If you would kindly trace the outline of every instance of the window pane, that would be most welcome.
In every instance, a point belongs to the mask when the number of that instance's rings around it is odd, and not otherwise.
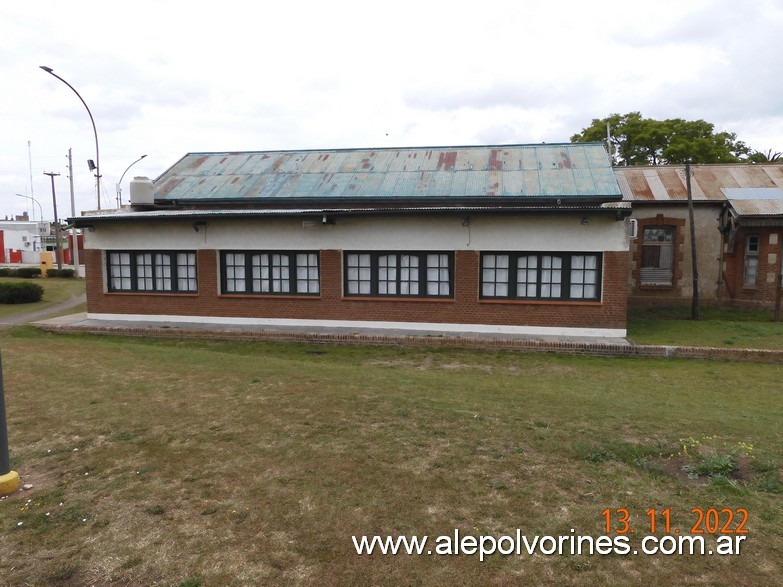
[[[661,242],[659,243],[669,242],[673,242],[675,228],[672,226],[664,226],[662,227],[645,227],[643,233],[643,239],[644,243]]]
[[[643,244],[641,248],[640,283],[644,285],[673,285],[673,278],[675,226],[656,226],[654,227],[645,227],[643,233]]]
[[[109,253],[109,260],[110,288],[117,291],[128,291],[132,290],[131,272],[131,265],[130,267],[131,258],[129,253]]]
[[[155,291],[172,291],[171,270],[171,255],[158,253],[154,258],[155,282]]]
[[[538,275],[537,271],[538,259],[537,255],[520,256],[517,260],[517,297],[521,298],[528,297],[536,297],[537,293],[537,283]]]
[[[297,277],[296,288],[297,293],[309,293],[311,294],[318,293],[319,289],[318,280],[317,255],[310,253],[299,253],[295,258],[297,267],[296,272]]]
[[[541,298],[557,298],[561,297],[561,290],[562,272],[560,268],[562,267],[562,257],[550,255],[542,255],[541,260],[541,264],[543,268],[541,272]]]
[[[347,293],[359,295],[368,295],[372,293],[371,282],[371,254],[365,254],[351,253],[346,256],[346,266],[348,267],[347,276]]]
[[[153,280],[152,257],[151,253],[136,254],[137,284],[137,290],[142,291],[151,291],[153,288]]]
[[[382,255],[378,257],[378,293],[382,295],[397,295],[397,255]]]
[[[750,256],[746,255],[745,259],[744,276],[744,285],[747,287],[752,287],[757,284],[758,272],[758,257]]]
[[[414,296],[419,294],[419,259],[418,255],[402,254],[399,257],[399,291],[400,295],[409,295]]]
[[[445,254],[427,254],[427,291],[428,295],[446,296],[450,295],[449,272],[449,257]]]
[[[245,254],[241,253],[226,253],[224,258],[225,260],[225,289],[227,293],[240,293],[246,291],[245,272]]]
[[[185,292],[193,292],[197,291],[196,272],[196,257],[195,253],[177,253],[177,290]]]

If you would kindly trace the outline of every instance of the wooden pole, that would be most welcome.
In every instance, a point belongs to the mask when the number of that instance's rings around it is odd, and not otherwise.
[[[699,290],[697,260],[697,254],[696,235],[693,204],[691,184],[691,176],[690,163],[686,163],[685,170],[688,202],[690,234],[692,261],[693,290],[692,299],[692,314],[691,318],[694,320],[699,320]]]

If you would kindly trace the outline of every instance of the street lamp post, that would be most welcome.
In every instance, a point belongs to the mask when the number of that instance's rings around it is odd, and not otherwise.
[[[121,184],[124,177],[128,170],[134,165],[140,161],[147,156],[146,154],[142,155],[136,160],[129,165],[122,174],[116,186],[117,194],[117,207],[121,209]]]
[[[45,66],[40,66],[41,69],[58,79],[69,87],[79,98],[86,109],[90,118],[94,132],[96,153],[95,167],[96,177],[97,210],[101,210],[100,185],[101,176],[100,169],[99,148],[97,131],[93,116],[89,108],[83,98],[73,86],[61,77],[53,72],[52,68]]]

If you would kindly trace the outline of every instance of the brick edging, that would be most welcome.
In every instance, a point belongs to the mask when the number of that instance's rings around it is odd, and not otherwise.
[[[145,327],[120,327],[37,324],[37,328],[48,332],[171,338],[297,342],[316,344],[335,344],[486,349],[604,357],[623,358],[664,358],[767,363],[783,363],[783,350],[749,349],[738,349],[710,347],[647,345],[604,343],[599,342],[549,341],[530,339],[499,339],[457,336],[407,335],[386,335],[347,333],[321,333],[282,331],[234,330]]]

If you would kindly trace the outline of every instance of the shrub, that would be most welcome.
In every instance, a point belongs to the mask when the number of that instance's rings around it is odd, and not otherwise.
[[[12,275],[12,271],[11,268],[4,267],[0,267],[0,277],[8,277]]]
[[[13,272],[13,276],[23,278],[30,278],[39,277],[41,274],[41,269],[38,267],[20,267]]]
[[[42,286],[36,283],[22,282],[12,282],[8,283],[0,283],[0,303],[9,304],[31,303],[41,301],[44,291]]]
[[[47,270],[47,277],[72,278],[74,277],[75,271],[72,269],[57,269],[51,268]]]

